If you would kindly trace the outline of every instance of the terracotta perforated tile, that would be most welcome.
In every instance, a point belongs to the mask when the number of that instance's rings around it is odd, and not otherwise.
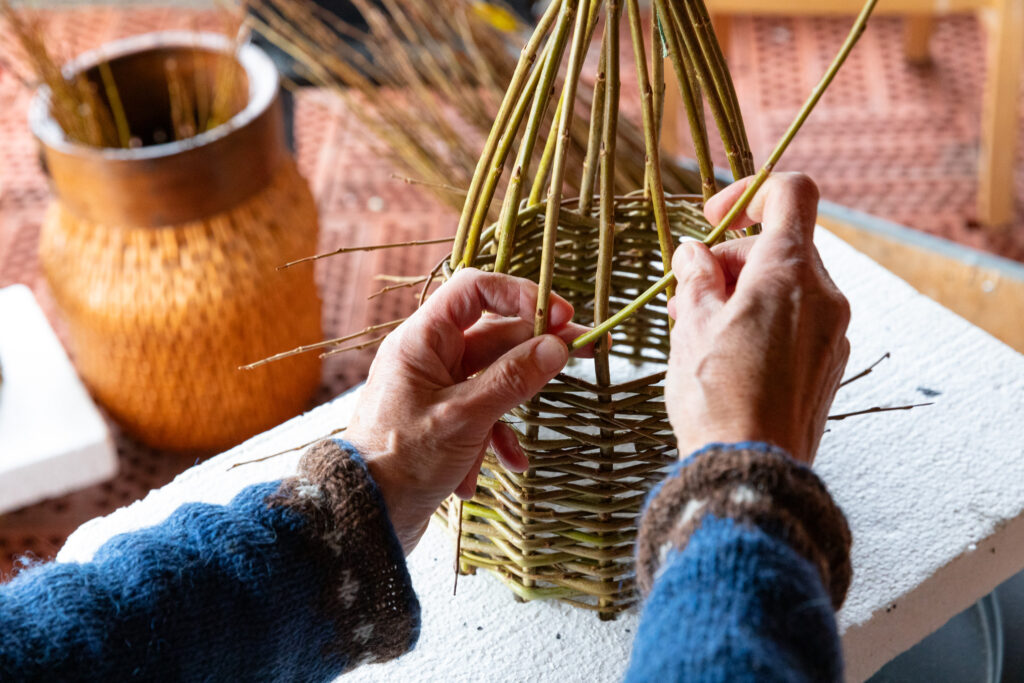
[[[931,44],[932,63],[923,67],[909,63],[903,57],[903,21],[897,17],[873,18],[870,28],[783,159],[780,168],[804,171],[817,180],[824,198],[952,240],[1018,260],[1024,260],[1024,217],[1019,208],[1015,224],[1004,230],[982,230],[975,221],[975,210],[981,107],[985,69],[983,32],[973,15],[961,15],[938,20]],[[735,18],[729,59],[757,162],[766,157],[828,65],[849,29],[851,18]],[[1024,174],[1017,170],[1017,198],[1024,197]],[[1018,170],[1024,153],[1018,149]]]
[[[975,20],[965,16],[938,21],[931,52],[936,58],[930,67],[915,67],[903,61],[900,19],[878,18],[784,160],[783,167],[804,170],[816,178],[826,199],[1024,261],[1024,217],[1013,229],[998,236],[972,227],[983,67],[982,36]],[[304,90],[297,99],[296,118],[298,163],[313,188],[321,213],[321,250],[354,245],[448,236],[454,231],[455,217],[422,192],[391,178],[392,166],[374,150],[372,139],[329,93]],[[763,160],[825,68],[849,28],[850,19],[735,18],[729,59],[757,161]],[[36,251],[39,226],[49,193],[25,119],[29,95],[10,75],[0,69],[0,286],[20,282],[30,285],[62,339],[64,331],[39,272]],[[195,461],[152,451],[118,435],[121,473],[115,481],[12,513],[0,520],[0,572],[9,572],[13,557],[27,551],[49,558],[69,532],[88,519],[106,513],[163,484]],[[424,248],[346,254],[317,263],[326,334],[338,336],[406,315],[415,308],[415,287],[367,301],[366,297],[387,284],[373,279],[378,274],[408,275],[425,273],[445,254],[445,244]],[[54,11],[48,15],[47,34],[73,54],[125,35],[169,28],[218,28],[217,14],[207,11],[142,7],[123,9],[100,7]],[[328,358],[319,399],[325,401],[363,378],[372,358],[372,350]],[[634,96],[632,79],[623,86],[623,98]],[[636,113],[636,103],[625,100],[623,110]],[[1018,177],[1018,196],[1024,196],[1024,177]]]

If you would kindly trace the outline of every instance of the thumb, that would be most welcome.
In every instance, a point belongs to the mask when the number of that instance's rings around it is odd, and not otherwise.
[[[462,412],[463,419],[489,428],[499,419],[516,406],[529,400],[545,386],[568,362],[569,352],[566,343],[555,335],[547,334],[526,341],[507,352],[476,377],[453,387],[461,394],[459,403],[466,407]]]
[[[682,243],[677,249],[673,257],[673,269],[677,282],[674,307],[677,318],[685,319],[689,315],[701,312],[705,314],[719,309],[727,299],[725,274],[718,260],[708,247],[699,241],[694,240]]]

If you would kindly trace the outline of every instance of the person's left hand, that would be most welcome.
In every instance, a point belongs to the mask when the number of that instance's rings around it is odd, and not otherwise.
[[[384,340],[377,354],[344,438],[361,452],[382,494],[396,532],[407,554],[413,549],[427,526],[431,514],[452,491],[464,498],[472,497],[485,451],[491,445],[500,462],[510,470],[523,472],[529,465],[512,429],[498,420],[514,407],[530,399],[565,366],[569,355],[567,343],[588,329],[570,322],[574,310],[567,301],[553,293],[550,300],[549,334],[532,338],[538,288],[534,282],[506,275],[463,268],[433,295],[427,302]]]

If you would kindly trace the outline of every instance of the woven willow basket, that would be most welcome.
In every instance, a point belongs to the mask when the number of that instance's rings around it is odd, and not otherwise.
[[[320,304],[311,269],[276,270],[278,265],[316,251],[318,224],[314,200],[285,145],[276,71],[268,58],[255,47],[244,47],[236,56],[221,36],[173,32],[130,38],[78,59],[69,68],[92,70],[99,59],[107,59],[123,93],[128,122],[141,133],[163,123],[169,110],[164,65],[173,56],[191,80],[201,70],[211,84],[215,73],[232,67],[248,95],[230,121],[190,139],[129,149],[93,148],[68,141],[50,116],[45,90],[34,100],[30,116],[33,130],[41,142],[55,197],[44,219],[39,255],[47,281],[69,330],[74,363],[91,392],[124,429],[149,446],[173,450],[210,451],[227,447],[304,411],[319,383],[319,359],[310,355],[246,372],[238,366],[321,336]]]
[[[490,570],[524,600],[559,599],[611,619],[636,601],[633,559],[638,514],[646,494],[677,455],[662,396],[669,342],[667,299],[672,293],[667,273],[679,236],[717,239],[725,227],[712,228],[703,217],[700,204],[717,191],[704,116],[708,104],[735,177],[753,174],[752,160],[733,86],[702,0],[653,0],[653,21],[644,22],[638,0],[552,0],[525,47],[471,182],[446,273],[470,266],[517,274],[540,284],[534,333],[547,330],[548,298],[553,290],[573,302],[578,322],[597,325],[619,321],[610,348],[596,332],[595,360],[574,362],[530,402],[508,416],[532,465],[523,475],[506,472],[489,453],[472,501],[449,500],[438,514],[456,536],[460,571]],[[663,188],[659,139],[667,73],[675,75],[691,130],[701,181],[702,196],[671,196]],[[622,54],[632,51],[645,140],[644,186],[625,196],[615,192]],[[568,143],[576,92],[591,43],[600,44],[586,155],[581,168],[572,166]],[[498,222],[484,226],[502,176],[508,173]],[[620,48],[623,22],[628,22],[631,50]],[[634,314],[624,319],[611,315],[628,304]],[[577,197],[562,197],[568,186],[581,188]]]
[[[615,330],[610,353],[611,381],[601,386],[588,361],[576,361],[533,400],[508,416],[532,465],[524,475],[503,470],[491,452],[486,456],[474,499],[463,504],[452,498],[439,514],[456,533],[461,508],[460,569],[470,574],[477,568],[489,569],[522,600],[558,599],[611,618],[635,602],[633,555],[638,513],[647,491],[661,478],[677,454],[663,399],[664,368],[670,347],[664,295]],[[624,306],[658,279],[661,261],[650,200],[639,196],[616,197],[615,212],[617,255],[611,276],[615,301]],[[567,200],[560,225],[560,257],[555,267],[554,288],[574,305],[578,322],[593,325],[594,287],[598,255],[598,222],[573,213],[579,200]],[[530,279],[537,279],[544,228],[544,205],[520,214],[517,232],[521,236],[509,272]],[[665,198],[675,236],[698,234],[708,228],[699,208],[700,196],[675,196]],[[493,267],[493,255],[476,262],[483,270]]]

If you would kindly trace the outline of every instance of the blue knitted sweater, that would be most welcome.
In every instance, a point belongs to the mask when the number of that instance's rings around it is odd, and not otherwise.
[[[419,629],[419,609],[401,551],[380,495],[359,455],[342,441],[324,441],[305,453],[297,478],[247,488],[228,505],[185,504],[162,524],[110,539],[88,563],[51,563],[26,569],[0,588],[0,681],[135,680],[327,681],[363,662],[395,658],[415,646]],[[838,681],[841,670],[833,610],[848,585],[848,533],[842,516],[813,474],[765,446],[713,446],[683,463],[649,498],[638,543],[638,580],[648,595],[627,678],[631,681]]]

